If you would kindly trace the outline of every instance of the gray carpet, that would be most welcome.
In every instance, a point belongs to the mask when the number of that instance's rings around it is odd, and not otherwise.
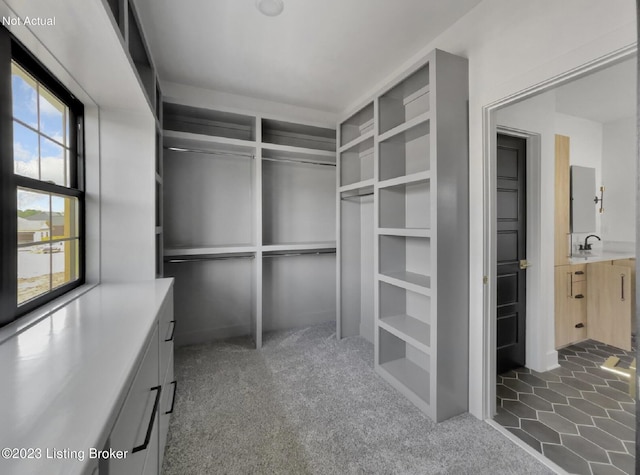
[[[242,339],[175,349],[175,371],[179,384],[174,415],[171,422],[163,469],[164,474],[453,474],[547,474],[552,472],[487,424],[465,414],[436,425],[401,395],[375,374],[373,367],[373,345],[358,337],[337,341],[333,324],[269,334],[261,351],[252,350],[248,341]]]

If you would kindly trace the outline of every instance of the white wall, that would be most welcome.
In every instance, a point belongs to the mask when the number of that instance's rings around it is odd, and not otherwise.
[[[133,113],[129,110],[102,108],[100,118],[100,130],[101,134],[100,153],[102,162],[100,171],[101,197],[101,282],[113,282],[147,280],[155,278],[155,122],[150,113]]]
[[[635,216],[636,204],[633,193],[636,186],[636,155],[637,139],[636,118],[633,117],[605,123],[603,127],[602,182],[605,187],[605,193],[604,212],[601,216],[601,227],[602,237],[605,241],[626,242],[635,242]]]
[[[470,74],[469,122],[470,146],[470,232],[474,239],[470,239],[470,377],[469,394],[470,412],[478,417],[486,416],[483,404],[485,352],[483,311],[485,303],[485,289],[483,285],[485,244],[484,239],[483,140],[483,107],[636,42],[636,13],[634,0],[564,0],[560,2],[555,0],[485,0],[417,54],[398,66],[385,81],[345,108],[345,116],[364,103],[402,71],[421,59],[435,47],[469,58]],[[545,282],[544,293],[553,294],[553,281]],[[553,229],[543,229],[543,235],[552,237]]]

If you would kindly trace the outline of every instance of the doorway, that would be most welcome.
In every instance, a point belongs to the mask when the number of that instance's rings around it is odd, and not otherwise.
[[[497,137],[496,198],[496,239],[497,243],[496,278],[496,330],[497,352],[496,359],[497,373],[501,374],[512,369],[525,366],[526,295],[526,139],[499,133]]]
[[[522,105],[530,100],[538,111],[557,101],[552,93],[576,78],[582,79],[593,73],[635,58],[635,49],[629,49],[623,53],[619,52],[492,105],[485,107],[486,140],[485,157],[485,271],[487,275],[485,293],[486,360],[484,373],[486,415],[502,425],[506,432],[515,435],[520,443],[533,448],[560,467],[575,473],[635,473],[635,400],[627,393],[628,383],[624,378],[613,376],[602,369],[608,355],[616,355],[627,367],[636,353],[614,348],[602,341],[583,339],[570,346],[556,346],[554,340],[554,236],[553,213],[554,207],[553,160],[553,139],[556,133],[563,133],[555,128],[553,120],[540,116],[534,126],[530,117],[525,121],[503,121],[505,111],[518,118],[524,117]],[[498,350],[504,344],[499,331],[500,307],[510,300],[501,300],[501,256],[505,239],[500,236],[501,206],[499,196],[501,186],[499,128],[504,125],[520,129],[537,131],[542,137],[543,170],[539,181],[527,192],[538,196],[537,202],[542,203],[540,213],[528,213],[527,222],[541,223],[529,228],[529,237],[540,242],[532,246],[541,248],[541,254],[531,261],[537,275],[523,287],[537,286],[537,292],[528,292],[525,355],[525,364],[503,373]],[[575,154],[583,159],[593,150],[602,150],[597,146],[584,147],[576,139]],[[625,207],[614,205],[611,199],[608,209],[611,217]],[[629,219],[609,218],[624,233],[619,223],[634,222],[632,215]],[[620,193],[621,187],[609,184],[612,197]],[[598,96],[591,94],[581,105],[589,105]],[[632,203],[635,187],[625,199]],[[613,226],[602,228],[603,233],[611,233]],[[564,135],[576,135],[565,126]],[[568,240],[569,244],[585,241],[583,235],[580,240]],[[518,287],[511,285],[512,299]],[[626,175],[635,176],[629,166]],[[628,282],[617,274],[618,282]],[[531,312],[532,299],[537,309]],[[535,351],[539,352],[533,359],[529,356]]]

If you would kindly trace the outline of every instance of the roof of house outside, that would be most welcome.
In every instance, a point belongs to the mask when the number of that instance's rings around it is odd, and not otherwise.
[[[19,217],[18,218],[18,232],[34,232],[44,230],[48,230],[49,226],[45,220],[31,220]]]

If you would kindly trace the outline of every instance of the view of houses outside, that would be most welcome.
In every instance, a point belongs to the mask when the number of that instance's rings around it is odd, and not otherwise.
[[[77,200],[49,193],[19,188],[17,194],[18,260],[18,305],[77,278],[77,260],[78,240],[73,238],[77,237]],[[14,170],[16,174],[64,186],[69,186],[68,145],[69,129],[67,107],[14,62],[12,66],[12,82]]]

